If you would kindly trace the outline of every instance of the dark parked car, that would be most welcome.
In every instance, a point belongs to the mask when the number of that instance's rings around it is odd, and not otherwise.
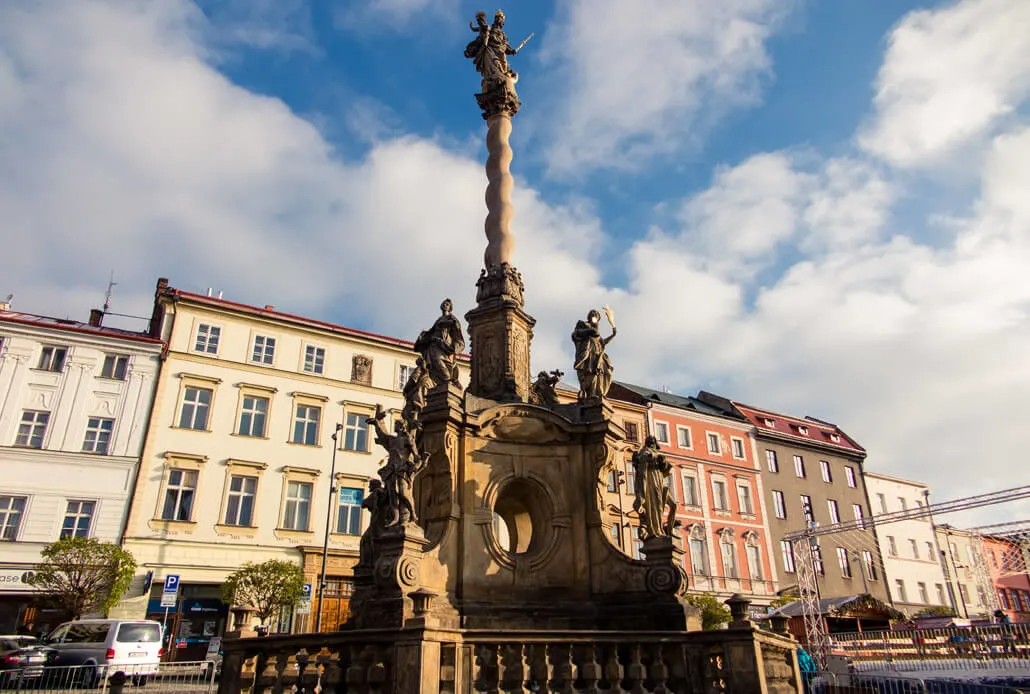
[[[53,654],[53,650],[49,648],[42,642],[34,637],[19,635],[0,636],[0,683],[7,685],[18,683],[27,680],[35,680],[40,678],[43,674],[46,663]]]

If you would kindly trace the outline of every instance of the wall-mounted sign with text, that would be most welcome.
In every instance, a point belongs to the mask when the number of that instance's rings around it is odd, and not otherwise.
[[[15,591],[22,592],[35,590],[36,589],[27,582],[34,572],[30,570],[20,569],[0,569],[0,592]]]

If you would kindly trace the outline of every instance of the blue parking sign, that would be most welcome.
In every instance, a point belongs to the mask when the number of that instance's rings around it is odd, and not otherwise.
[[[312,583],[306,583],[303,585],[302,592],[303,598],[310,599],[312,592]]]

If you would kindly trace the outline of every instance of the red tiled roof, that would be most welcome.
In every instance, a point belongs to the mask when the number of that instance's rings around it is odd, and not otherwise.
[[[70,319],[64,319],[12,311],[1,311],[0,320],[12,323],[60,330],[129,340],[160,345],[163,341],[150,337],[148,334],[101,326],[93,326],[87,323]]]
[[[759,429],[795,437],[864,453],[865,449],[852,439],[837,426],[808,417],[799,418],[735,402],[734,403],[738,410],[753,424]]]

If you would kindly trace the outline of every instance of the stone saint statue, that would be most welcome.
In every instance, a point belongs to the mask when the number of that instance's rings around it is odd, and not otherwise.
[[[575,346],[575,367],[580,385],[579,396],[580,401],[603,398],[611,385],[613,368],[605,350],[607,345],[615,336],[617,331],[611,317],[610,310],[606,310],[612,329],[611,335],[606,338],[601,337],[599,326],[600,322],[600,312],[591,309],[586,320],[578,321],[572,334],[572,340]]]
[[[422,355],[422,359],[434,386],[449,383],[459,384],[459,372],[457,366],[457,356],[466,348],[460,322],[452,313],[453,305],[450,299],[445,299],[440,307],[442,314],[429,330],[420,332],[413,348]]]
[[[381,406],[377,406],[376,415],[365,420],[375,428],[377,443],[388,450],[387,462],[379,469],[378,473],[386,490],[389,519],[385,527],[417,521],[413,503],[412,484],[414,476],[427,462],[428,456],[424,456],[419,453],[414,429],[408,427],[404,421],[398,420],[394,426],[395,433],[391,436],[383,427],[381,423],[386,416]]]
[[[648,435],[643,445],[632,457],[636,497],[632,508],[640,515],[640,527],[641,539],[666,536],[671,536],[675,521],[676,504],[672,499],[668,484],[671,466],[660,452],[656,438]],[[668,509],[667,519],[663,521],[663,512]]]
[[[426,394],[431,388],[433,384],[422,357],[417,357],[416,362],[416,367],[411,373],[403,389],[405,404],[402,410],[402,417],[408,428],[415,428],[419,426],[419,418],[422,410],[426,404]]]
[[[532,36],[528,37],[518,46],[513,49],[504,30],[505,14],[499,10],[495,13],[492,25],[487,25],[485,12],[477,12],[474,23],[470,23],[470,29],[477,33],[477,37],[466,45],[464,56],[473,60],[476,70],[481,76],[481,94],[477,95],[477,99],[485,112],[503,111],[513,115],[518,110],[519,104],[514,86],[518,79],[517,73],[509,67],[508,56],[515,56]]]
[[[559,403],[556,391],[556,387],[564,373],[558,369],[550,372],[543,371],[539,372],[536,381],[532,384],[530,389],[529,400],[531,404],[542,405],[555,405]]]
[[[362,535],[359,546],[359,563],[363,565],[370,565],[372,561],[372,545],[375,538],[386,525],[387,520],[385,516],[389,503],[388,494],[379,479],[371,479],[368,484],[368,492],[362,503],[362,508],[369,510],[370,514],[370,523]]]

